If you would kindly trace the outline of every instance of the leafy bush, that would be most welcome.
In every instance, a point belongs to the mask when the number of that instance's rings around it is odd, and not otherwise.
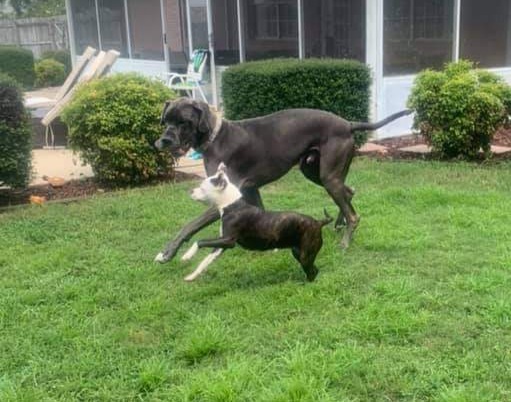
[[[50,50],[52,51],[47,51],[42,54],[41,59],[41,60],[52,59],[61,63],[65,66],[65,72],[66,76],[69,74],[72,68],[71,56],[69,51],[65,50]]]
[[[435,151],[444,157],[456,157],[475,158],[481,149],[489,156],[491,141],[496,130],[507,123],[508,117],[511,112],[511,89],[501,78],[494,74],[484,70],[475,69],[473,63],[468,61],[447,64],[443,72],[427,70],[418,75],[407,104],[416,111],[414,127],[418,129]]]
[[[34,58],[33,53],[29,50],[19,47],[7,45],[0,45],[0,71],[9,75],[26,88],[30,88],[33,86],[35,77],[34,66]]]
[[[35,66],[36,79],[35,84],[38,87],[56,86],[60,85],[64,82],[66,77],[64,64],[61,63],[52,59],[44,59],[46,60],[41,60],[36,63]]]
[[[222,76],[222,91],[226,117],[232,119],[242,119],[260,116],[289,108],[310,108],[326,110],[349,120],[367,121],[369,105],[371,80],[368,68],[362,63],[350,60],[316,59],[299,60],[295,59],[274,59],[245,63],[230,67]],[[366,134],[358,132],[357,144],[361,145],[366,139]]]
[[[158,176],[172,174],[174,161],[168,153],[158,152],[153,145],[161,134],[160,118],[163,105],[166,100],[174,98],[174,94],[160,82],[131,73],[129,74],[118,74],[92,81],[78,89],[69,105],[63,110],[62,119],[69,127],[69,138],[71,147],[81,153],[85,161],[91,164],[98,180],[119,184],[139,183]]]
[[[22,187],[26,185],[30,177],[31,169],[31,134],[28,123],[28,117],[23,104],[23,100],[21,90],[18,83],[12,78],[4,74],[0,73],[0,185],[8,185],[14,187]]]

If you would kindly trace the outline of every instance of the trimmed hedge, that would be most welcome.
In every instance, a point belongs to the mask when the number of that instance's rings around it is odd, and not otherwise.
[[[53,59],[45,59],[38,61],[35,65],[36,80],[35,83],[36,87],[40,87],[57,86],[62,85],[66,78],[65,69],[65,65]]]
[[[67,76],[71,71],[72,67],[71,56],[69,51],[65,50],[51,50],[43,53],[41,57],[41,60],[52,59],[61,63],[65,66],[65,75]]]
[[[488,157],[490,152],[491,141],[496,131],[501,127],[509,123],[508,117],[511,113],[511,87],[501,78],[495,74],[484,70],[476,69],[474,63],[463,60],[459,62],[447,64],[443,71],[424,70],[417,77],[407,104],[416,111],[414,123],[414,127],[418,129],[432,147],[440,156],[449,158],[458,157],[472,159],[478,156],[481,148]]]
[[[28,122],[28,116],[25,110],[23,102],[22,93],[18,83],[8,75],[0,73],[0,185],[7,185],[13,187],[25,187],[30,177],[31,169],[31,133]]]
[[[34,84],[35,77],[34,64],[34,58],[33,53],[29,50],[19,47],[7,45],[0,45],[0,72],[7,74],[13,78],[25,88],[31,88]]]
[[[290,108],[310,108],[328,111],[349,120],[367,121],[369,113],[370,90],[371,80],[368,67],[358,61],[331,59],[273,59],[261,61],[249,62],[230,67],[222,76],[222,92],[226,117],[233,120],[257,117]],[[368,136],[364,133],[357,133],[357,145],[363,144]]]
[[[80,87],[75,93],[72,100],[62,113],[62,119],[69,127],[69,140],[72,148],[80,152],[85,162],[91,165],[97,178],[101,181],[124,185],[143,182],[157,177],[172,175],[174,162],[169,153],[158,151],[153,144],[161,135],[160,119],[163,105],[166,100],[174,98],[175,94],[162,83],[133,73],[127,74],[117,74],[94,80]]]

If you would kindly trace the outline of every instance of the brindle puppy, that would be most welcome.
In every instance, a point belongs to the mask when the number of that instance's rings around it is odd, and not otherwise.
[[[258,207],[251,205],[244,200],[240,191],[228,178],[224,164],[220,164],[216,174],[204,180],[201,185],[192,191],[192,198],[196,200],[210,203],[219,210],[222,220],[220,237],[213,239],[196,241],[181,259],[190,260],[201,247],[210,247],[214,248],[213,252],[205,258],[194,272],[184,279],[190,282],[207,269],[208,265],[218,257],[224,249],[232,248],[237,244],[246,249],[253,250],[265,250],[289,248],[304,270],[309,281],[313,281],[319,271],[314,264],[316,257],[322,246],[322,227],[333,220],[325,211],[326,219],[319,221],[305,215],[291,212],[267,212]]]

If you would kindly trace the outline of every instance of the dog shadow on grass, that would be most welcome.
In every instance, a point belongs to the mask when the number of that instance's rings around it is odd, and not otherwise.
[[[301,267],[291,256],[289,260],[281,261],[267,261],[267,258],[262,258],[259,263],[252,261],[250,263],[242,264],[230,261],[221,263],[213,264],[208,271],[195,280],[192,284],[205,284],[212,285],[216,284],[223,289],[234,289],[238,290],[264,288],[287,283],[295,283],[298,285],[304,285],[309,284]],[[187,266],[186,273],[191,269]]]

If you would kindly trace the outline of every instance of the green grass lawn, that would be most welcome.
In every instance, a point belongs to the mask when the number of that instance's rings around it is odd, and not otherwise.
[[[480,165],[419,162],[396,163],[357,159],[352,167],[348,183],[358,190],[353,202],[362,219],[351,247],[345,253],[338,248],[339,236],[330,226],[324,229],[324,246],[316,261],[321,273],[313,284],[306,283],[303,272],[288,251],[258,253],[235,249],[227,252],[192,285],[183,281],[207,251],[186,263],[176,260],[166,265],[153,265],[153,258],[178,228],[205,208],[189,199],[188,192],[195,182],[138,189],[94,198],[80,203],[27,208],[0,215],[0,401],[390,401],[511,401],[511,164]],[[281,181],[265,188],[262,194],[269,209],[290,209],[322,217],[325,205],[331,214],[337,211],[328,196],[294,171]],[[202,235],[213,235],[218,229],[214,225]]]

